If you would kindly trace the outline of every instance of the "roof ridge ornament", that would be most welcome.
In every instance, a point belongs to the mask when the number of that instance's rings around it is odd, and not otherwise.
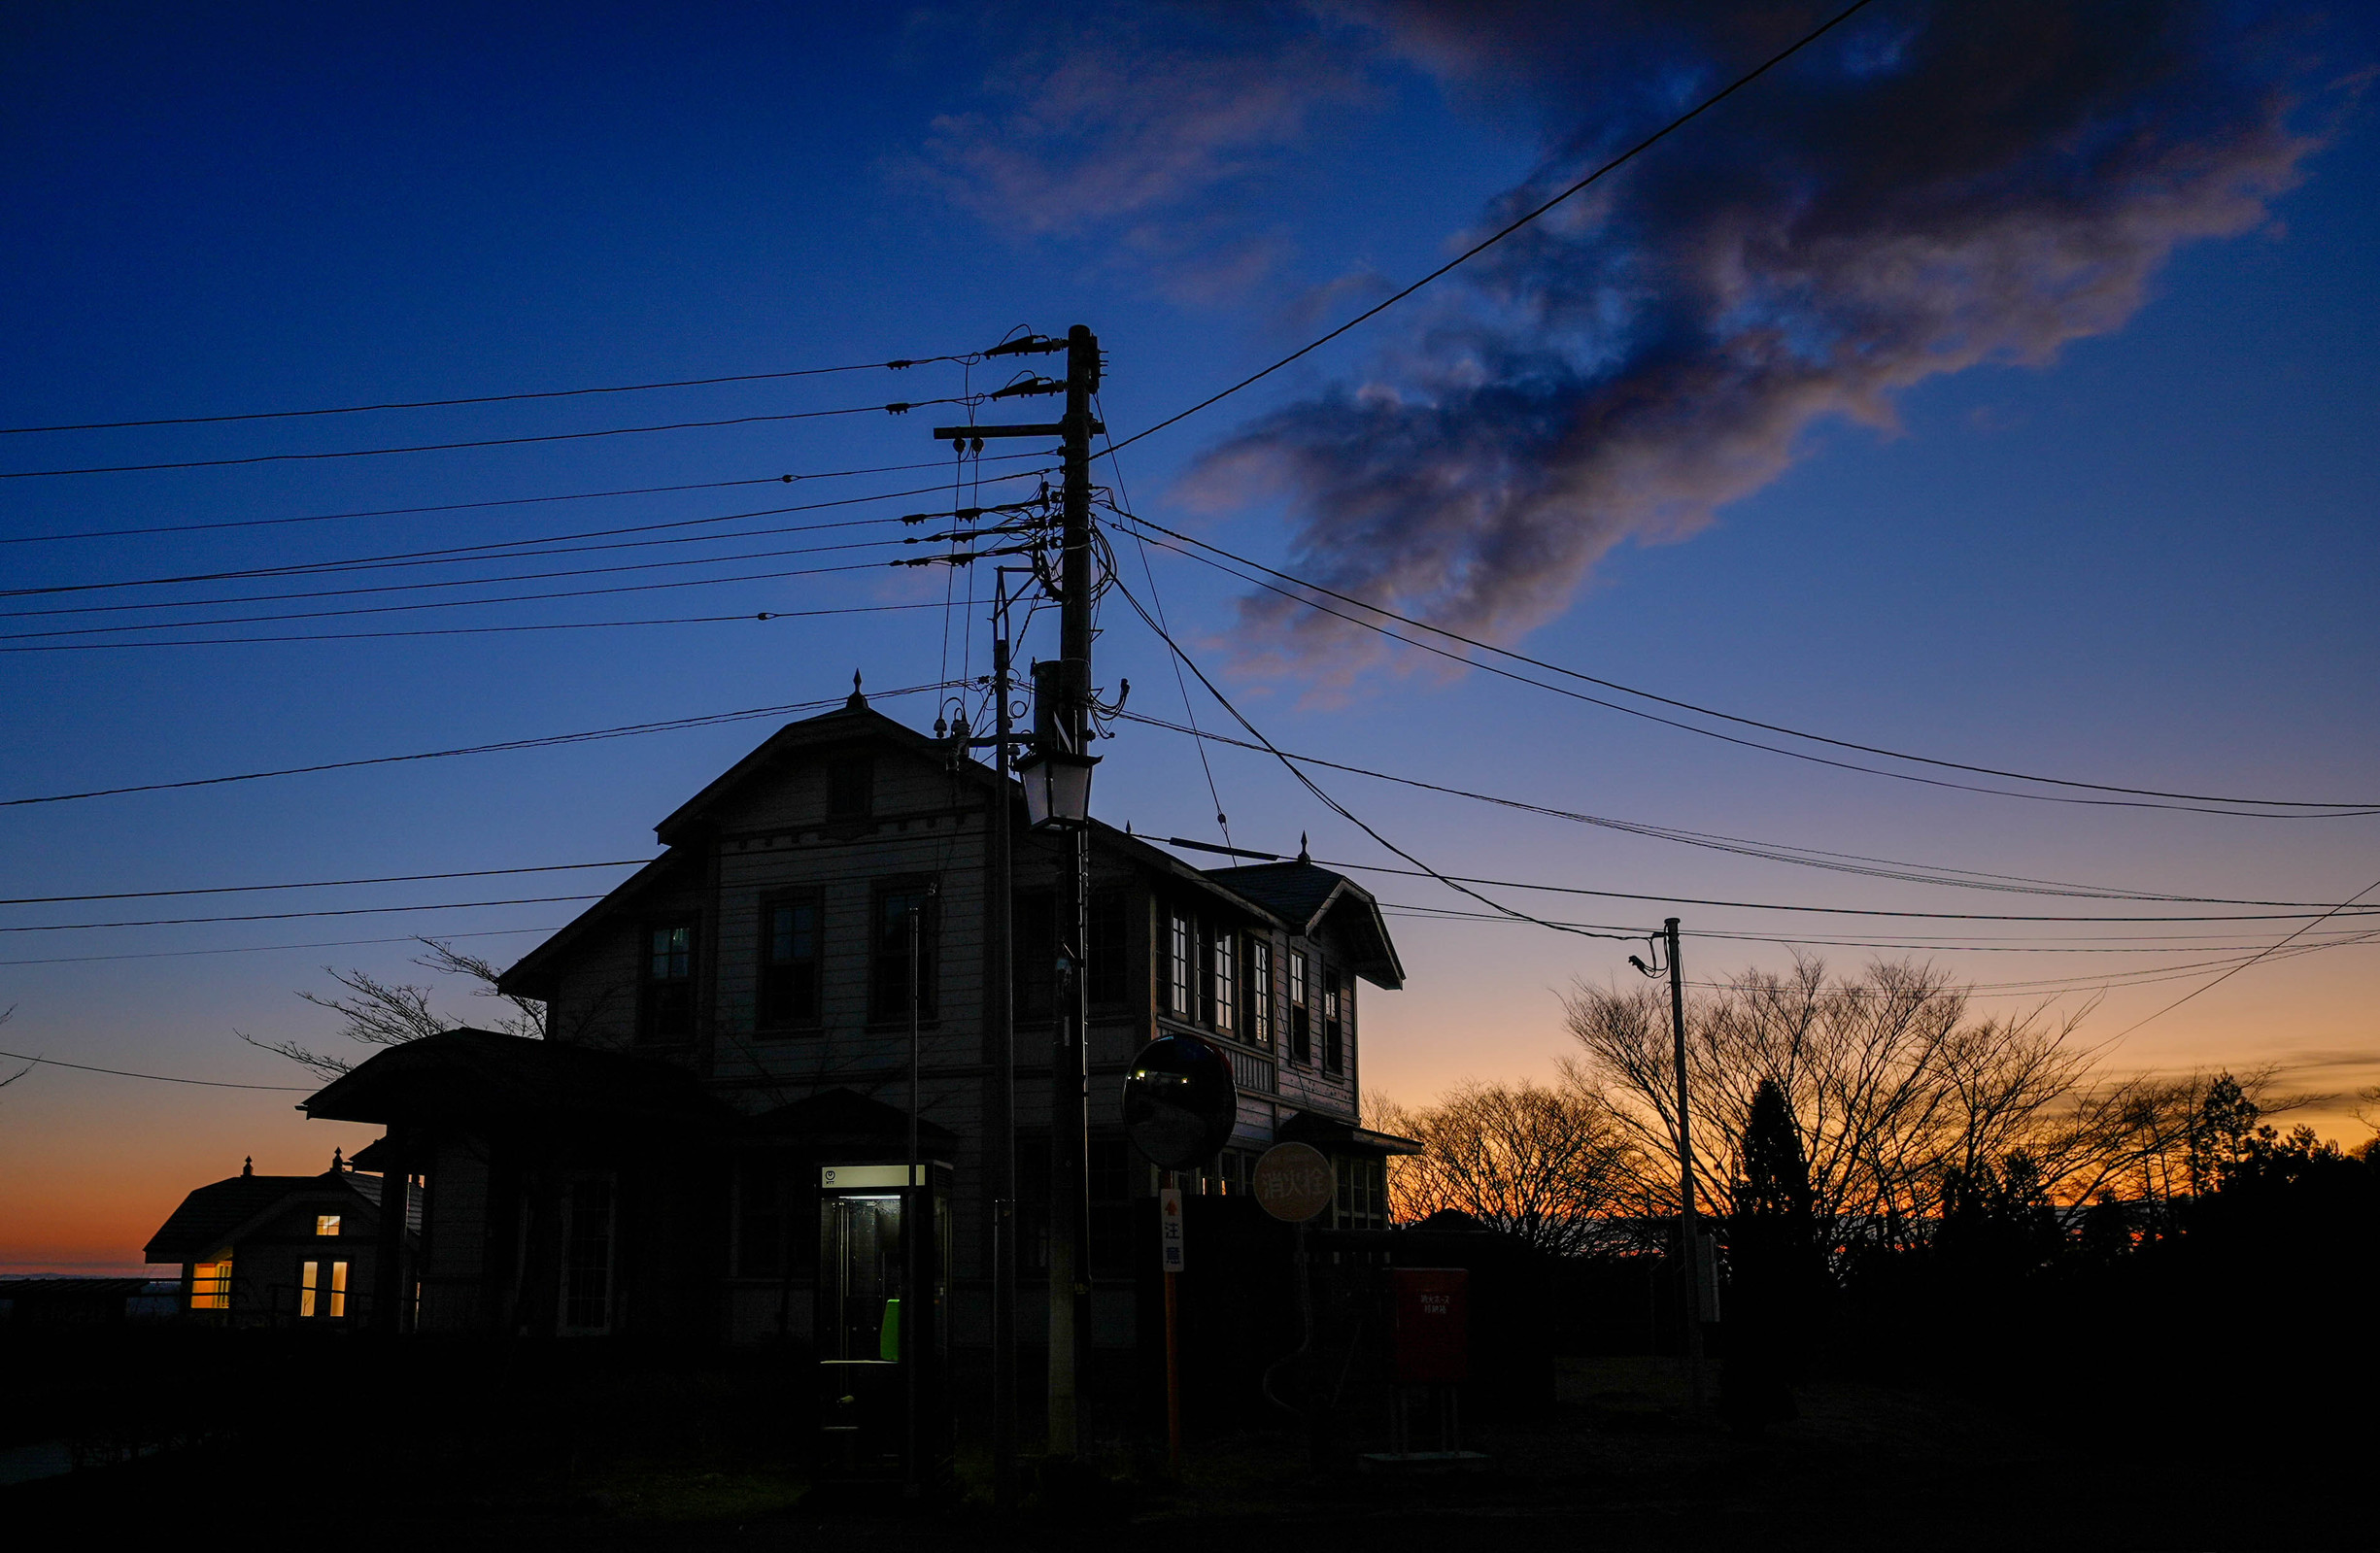
[[[860,711],[868,709],[868,703],[862,690],[862,672],[855,668],[852,692],[844,704],[844,711]]]
[[[253,1156],[245,1157],[242,1174],[243,1177],[253,1177]]]
[[[1301,834],[1300,852],[1297,857],[1296,861],[1301,864],[1310,864],[1311,861],[1308,836],[1303,830]]]

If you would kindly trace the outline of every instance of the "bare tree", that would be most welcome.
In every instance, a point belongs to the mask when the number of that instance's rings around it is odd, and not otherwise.
[[[1626,1165],[1629,1136],[1600,1097],[1574,1085],[1488,1084],[1463,1084],[1431,1106],[1412,1111],[1386,1101],[1372,1102],[1379,1125],[1422,1142],[1424,1153],[1391,1161],[1389,1187],[1393,1218],[1410,1223],[1441,1209],[1458,1209],[1543,1251],[1572,1256],[1590,1249],[1605,1233],[1605,1213],[1621,1199],[1634,1174]]]
[[[1805,958],[1786,975],[1748,972],[1687,1002],[1687,1066],[1701,1188],[1719,1203],[1743,1171],[1733,1144],[1745,1135],[1760,1085],[1773,1082],[1789,1103],[1808,1164],[1814,1216],[1822,1245],[1841,1250],[1858,1242],[1902,1242],[1937,1212],[1945,1176],[2029,1153],[2059,1182],[2092,1173],[2108,1151],[2108,1108],[2082,1106],[2091,1057],[2071,1039],[2079,1015],[2054,1022],[2040,1008],[2012,1018],[1968,1019],[1966,992],[1933,967],[1879,962],[1857,976],[1829,978],[1822,962]],[[1677,1093],[1667,996],[1651,988],[1607,989],[1579,983],[1565,1000],[1568,1026],[1581,1052],[1564,1064],[1569,1084],[1600,1097],[1638,1159],[1675,1159]],[[1675,1212],[1676,1182],[1657,1165],[1636,1189],[1649,1208]]]
[[[466,1022],[444,1014],[432,1006],[433,988],[385,981],[359,969],[323,969],[346,993],[326,996],[300,990],[296,996],[338,1017],[336,1035],[368,1048],[388,1048],[464,1026]],[[424,950],[411,962],[425,969],[469,983],[471,996],[493,998],[508,1007],[486,1027],[524,1038],[540,1039],[548,1035],[548,1017],[545,1003],[499,991],[500,968],[485,959],[459,952],[444,941],[418,939]],[[351,1070],[356,1060],[328,1051],[319,1051],[294,1038],[272,1042],[235,1030],[243,1041],[299,1063],[326,1080]]]

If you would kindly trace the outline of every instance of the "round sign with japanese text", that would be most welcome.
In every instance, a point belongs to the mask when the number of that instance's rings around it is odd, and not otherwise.
[[[1324,1212],[1333,1202],[1336,1192],[1335,1172],[1328,1158],[1309,1144],[1292,1142],[1274,1145],[1257,1161],[1252,1188],[1260,1205],[1275,1219],[1293,1224],[1304,1223]]]

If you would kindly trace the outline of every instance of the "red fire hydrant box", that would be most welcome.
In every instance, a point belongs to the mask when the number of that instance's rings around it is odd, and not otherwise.
[[[1390,1273],[1394,1301],[1395,1370],[1400,1384],[1453,1384],[1469,1379],[1467,1326],[1467,1270],[1460,1268],[1395,1268]]]

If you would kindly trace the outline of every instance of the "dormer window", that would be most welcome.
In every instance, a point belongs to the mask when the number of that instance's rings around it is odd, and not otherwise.
[[[828,767],[828,793],[827,811],[829,819],[858,819],[867,817],[872,811],[872,760],[865,757],[852,757],[832,761]]]

